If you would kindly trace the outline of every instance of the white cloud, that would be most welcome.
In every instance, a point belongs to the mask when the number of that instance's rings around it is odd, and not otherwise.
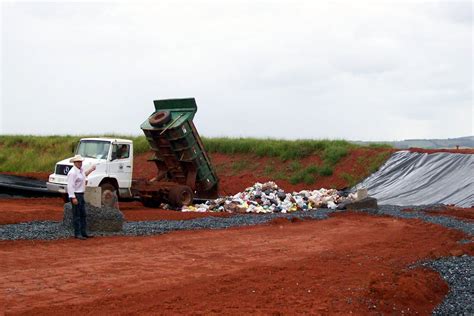
[[[4,70],[3,63],[3,50],[4,49],[0,49],[0,134],[4,133],[4,123],[5,117],[3,113],[3,104],[4,104],[3,100],[4,96],[3,91],[3,79],[4,75],[3,68]],[[3,6],[4,5],[0,4],[0,18],[2,19],[0,22],[0,48],[1,48],[1,41],[3,33]]]
[[[431,2],[380,2],[372,1],[319,3],[311,1],[234,1],[218,2],[169,1],[156,3],[26,3],[4,4],[2,20],[2,84],[3,132],[45,134],[117,133],[140,134],[139,126],[153,110],[152,99],[195,96],[199,107],[195,122],[201,134],[208,136],[246,136],[288,138],[336,138],[378,140],[455,137],[472,134],[472,18],[464,13],[465,3]],[[72,128],[65,118],[74,112],[82,123]],[[447,117],[446,108],[452,109],[449,118],[457,123],[439,128]],[[34,119],[26,125],[24,118],[25,108]]]

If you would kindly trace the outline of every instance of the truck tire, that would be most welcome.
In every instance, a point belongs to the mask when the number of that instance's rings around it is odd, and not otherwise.
[[[117,190],[114,185],[113,185],[109,183],[104,183],[100,185],[101,189],[101,202],[102,206],[113,207],[114,207],[118,200],[117,191]]]
[[[178,185],[176,186],[171,188],[168,195],[169,201],[172,205],[178,207],[187,206],[191,204],[192,204],[193,200],[194,197],[193,192],[190,187],[182,185]]]
[[[167,123],[171,120],[171,116],[169,111],[158,111],[150,116],[148,122],[153,126],[158,127],[163,125]]]

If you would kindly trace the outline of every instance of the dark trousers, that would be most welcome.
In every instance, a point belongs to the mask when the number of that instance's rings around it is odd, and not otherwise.
[[[85,236],[87,235],[86,230],[86,212],[85,207],[84,194],[82,193],[75,193],[76,198],[79,204],[75,205],[74,205],[71,200],[73,214],[73,218],[74,234],[76,236],[81,236],[79,235]]]

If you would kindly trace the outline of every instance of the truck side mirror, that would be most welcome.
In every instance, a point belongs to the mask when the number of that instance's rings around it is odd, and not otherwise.
[[[75,153],[75,149],[76,149],[78,143],[76,142],[72,142],[71,145],[71,153]]]

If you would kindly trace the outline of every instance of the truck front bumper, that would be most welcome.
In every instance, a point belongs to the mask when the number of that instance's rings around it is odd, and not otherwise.
[[[67,185],[65,184],[61,184],[49,182],[46,182],[46,187],[47,185],[48,190],[61,193],[67,193]]]

